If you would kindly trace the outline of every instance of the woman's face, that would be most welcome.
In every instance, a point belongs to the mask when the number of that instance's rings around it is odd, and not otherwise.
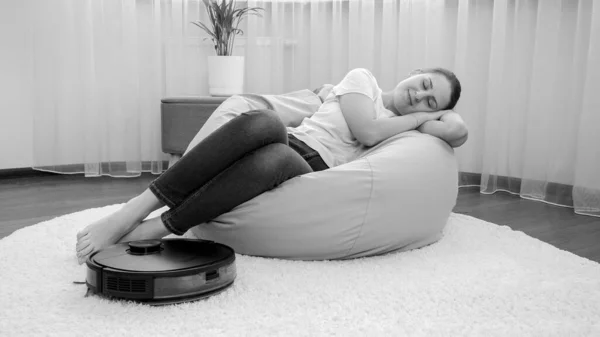
[[[445,76],[437,73],[419,73],[413,75],[399,83],[394,90],[394,96],[393,100],[394,106],[400,115],[404,115],[416,112],[432,112],[442,110],[449,105],[451,93],[451,85]]]

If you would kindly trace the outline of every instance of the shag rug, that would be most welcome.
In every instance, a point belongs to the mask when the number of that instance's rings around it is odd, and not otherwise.
[[[7,336],[262,336],[600,336],[600,265],[513,230],[464,215],[452,214],[448,222],[443,240],[422,249],[348,261],[291,261],[236,255],[237,274],[235,284],[222,293],[201,301],[161,307],[156,307],[124,301],[111,301],[95,296],[84,297],[86,287],[72,282],[85,280],[85,265],[78,266],[75,255],[76,232],[90,223],[122,206],[114,205],[70,214],[19,230],[0,241],[0,335]]]

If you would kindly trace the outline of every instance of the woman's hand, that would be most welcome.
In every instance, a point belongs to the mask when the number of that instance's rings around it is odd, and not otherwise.
[[[447,111],[441,116],[439,121],[435,120],[431,120],[424,123],[416,130],[435,136],[444,140],[451,146],[455,148],[464,144],[468,138],[468,127],[457,112]]]
[[[446,110],[440,110],[442,111],[430,112],[416,112],[408,115],[414,117],[417,121],[417,128],[426,122],[431,121],[438,120],[445,114],[449,112]]]

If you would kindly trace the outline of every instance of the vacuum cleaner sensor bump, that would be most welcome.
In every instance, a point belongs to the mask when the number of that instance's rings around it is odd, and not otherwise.
[[[126,299],[154,305],[163,305],[187,302],[207,298],[223,291],[233,284],[236,276],[235,253],[231,247],[211,241],[188,239],[163,239],[159,240],[144,240],[112,245],[91,255],[86,262],[86,284],[89,292],[110,298]]]

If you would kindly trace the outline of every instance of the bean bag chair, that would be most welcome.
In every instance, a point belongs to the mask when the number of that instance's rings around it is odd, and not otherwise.
[[[194,227],[190,230],[195,237],[227,244],[239,254],[297,260],[320,260],[351,259],[419,248],[433,243],[442,238],[442,231],[456,202],[458,190],[458,171],[453,149],[445,142],[435,137],[415,131],[408,131],[390,138],[371,148],[361,157],[351,162],[322,171],[310,173],[293,178],[208,222]],[[282,95],[236,95],[225,100],[210,117],[190,144],[187,151],[213,131],[242,112],[257,109],[271,109],[277,111],[287,127],[298,126],[303,119],[312,115],[322,102],[310,89]]]

